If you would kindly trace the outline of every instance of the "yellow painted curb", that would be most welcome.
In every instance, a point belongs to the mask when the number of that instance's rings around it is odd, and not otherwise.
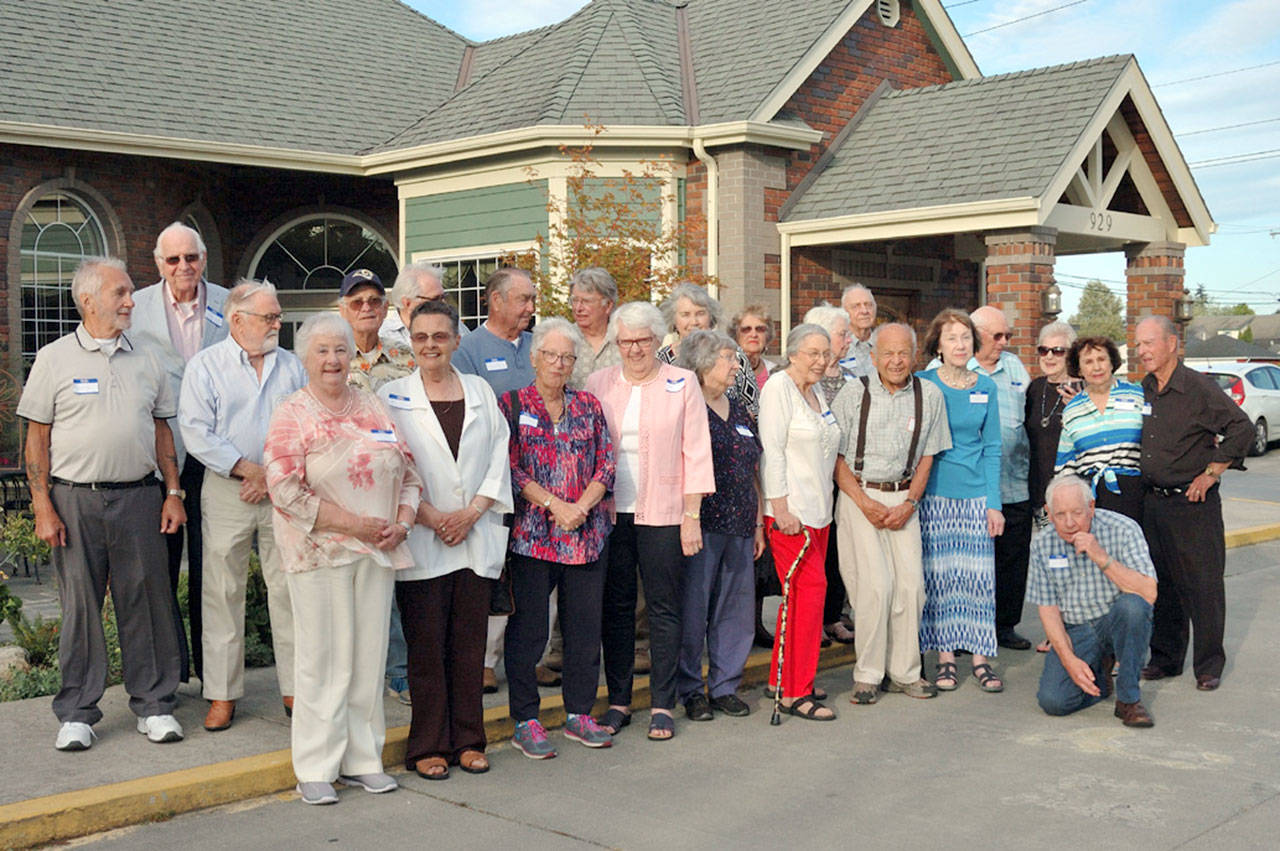
[[[1265,524],[1226,532],[1225,536],[1227,549],[1252,545],[1273,540],[1280,539],[1280,523],[1275,524]]]
[[[175,815],[292,789],[296,782],[288,748],[248,757],[120,782],[0,806],[0,848],[26,848],[146,822],[165,820]],[[490,745],[509,740],[515,727],[505,707],[491,707],[484,712],[486,736]],[[394,770],[404,764],[408,726],[389,728],[383,753],[384,764]],[[743,674],[743,686],[762,684],[768,677],[769,652],[757,651],[749,659]],[[853,663],[855,658],[852,646],[836,644],[820,652],[819,670]],[[563,725],[566,715],[560,695],[543,698],[539,718],[548,729]],[[649,677],[636,677],[633,694],[633,709],[647,709],[650,704]],[[606,688],[599,688],[596,710],[608,708]]]

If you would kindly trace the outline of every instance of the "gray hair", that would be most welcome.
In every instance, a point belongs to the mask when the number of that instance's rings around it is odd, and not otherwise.
[[[819,325],[826,329],[829,335],[834,336],[839,324],[844,323],[847,327],[850,322],[848,313],[841,308],[824,303],[810,309],[803,318],[803,323]]]
[[[1140,319],[1138,324],[1148,321],[1154,321],[1162,331],[1166,337],[1176,337],[1180,336],[1178,331],[1172,320],[1165,316],[1161,315],[1148,315]]]
[[[821,336],[830,343],[830,335],[822,326],[811,323],[803,323],[791,329],[786,341],[784,366],[789,365],[792,357],[799,349],[804,340],[813,335]]]
[[[517,277],[523,277],[532,282],[532,277],[530,271],[514,266],[503,266],[490,275],[485,282],[485,289],[486,301],[490,302],[495,295],[504,295],[514,282]]]
[[[400,270],[390,291],[388,297],[394,307],[399,308],[402,300],[415,294],[419,280],[424,276],[430,276],[443,286],[443,268],[423,260],[404,265]]]
[[[531,351],[536,353],[547,336],[552,333],[557,333],[567,338],[573,344],[575,356],[582,357],[585,346],[585,341],[580,331],[575,324],[562,317],[549,317],[538,322],[532,331],[531,340]]]
[[[330,311],[310,315],[295,332],[294,354],[304,361],[314,338],[321,335],[333,335],[341,337],[347,344],[349,353],[354,356],[356,349],[353,333],[349,324],[337,313]]]
[[[228,320],[237,313],[247,312],[248,303],[256,296],[261,293],[276,295],[276,287],[267,280],[260,281],[242,277],[230,291],[225,302],[224,313]]]
[[[201,255],[207,256],[207,249],[199,231],[181,222],[173,222],[162,230],[158,236],[153,251],[154,257],[158,259],[163,258],[164,254],[161,248],[161,243],[167,234],[174,233],[183,233],[192,236]]]
[[[715,329],[723,327],[724,321],[723,309],[717,300],[711,297],[703,287],[687,282],[682,282],[674,287],[661,306],[661,312],[668,329],[675,331],[675,317],[678,300],[684,298],[689,300],[696,305],[707,310],[710,316],[710,328]]]
[[[691,370],[697,375],[699,382],[703,382],[704,374],[712,368],[724,350],[730,350],[737,353],[739,349],[734,340],[721,331],[700,329],[693,332],[682,341],[675,365]]]
[[[1071,473],[1061,473],[1053,478],[1045,488],[1045,504],[1051,514],[1052,511],[1053,496],[1060,490],[1064,488],[1078,488],[1087,502],[1094,500],[1093,490],[1089,483],[1079,476]]]
[[[1037,345],[1043,345],[1048,338],[1055,336],[1062,336],[1066,338],[1068,347],[1075,342],[1077,338],[1077,333],[1071,325],[1063,321],[1054,321],[1044,326],[1040,331],[1037,340]]]
[[[618,291],[616,283],[610,273],[602,267],[587,267],[576,272],[572,277],[569,283],[570,296],[575,288],[588,292],[596,293],[609,302],[611,307],[618,303]]]
[[[993,305],[984,305],[976,309],[970,313],[970,320],[976,328],[985,330],[987,324],[994,314],[998,314],[1008,322],[1007,315],[999,308]],[[975,339],[975,347],[978,341]]]
[[[109,256],[86,257],[79,265],[72,278],[71,290],[76,309],[83,318],[84,313],[83,300],[86,296],[95,296],[100,292],[107,277],[106,273],[108,269],[128,274],[124,260]]]
[[[908,334],[911,341],[911,345],[913,354],[918,351],[918,341],[916,332],[912,327],[904,323],[886,323],[879,326],[872,331],[869,339],[869,343],[873,351],[875,351],[878,337],[881,331],[887,328],[897,328],[905,330]]]
[[[613,313],[610,319],[608,333],[611,339],[617,339],[619,325],[636,330],[649,330],[659,343],[666,333],[667,325],[660,310],[651,303],[642,301],[632,301],[619,306]]]
[[[847,296],[856,291],[865,291],[870,298],[873,307],[878,306],[873,292],[867,287],[860,283],[853,283],[842,290],[840,302],[842,307]]]
[[[757,303],[744,306],[731,320],[730,331],[731,335],[738,335],[742,321],[749,316],[755,316],[761,319],[767,328],[766,335],[766,345],[772,342],[775,337],[772,318],[763,305]]]

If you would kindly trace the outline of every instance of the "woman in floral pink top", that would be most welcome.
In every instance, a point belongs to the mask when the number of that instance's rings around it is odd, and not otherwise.
[[[398,783],[384,772],[381,757],[385,736],[382,687],[395,571],[413,564],[405,542],[413,525],[422,485],[408,450],[398,438],[389,415],[374,395],[346,384],[354,344],[349,326],[334,313],[310,317],[298,331],[298,346],[310,383],[280,404],[272,419],[264,450],[268,487],[274,508],[273,527],[289,585],[295,621],[296,687],[292,734],[293,765],[304,803],[336,803],[333,781],[375,792],[393,791]]]

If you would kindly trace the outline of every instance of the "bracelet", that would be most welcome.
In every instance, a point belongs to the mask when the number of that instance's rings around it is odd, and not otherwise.
[[[683,516],[696,521],[700,520],[700,512],[695,512],[685,511]]]
[[[918,500],[908,496],[905,501],[912,505],[914,509],[918,510],[920,504]]]
[[[483,516],[484,512],[483,510],[473,503],[469,503],[469,507],[476,511],[477,515],[481,517]]]
[[[170,488],[167,491],[167,496],[175,496],[185,501],[186,497],[186,490]]]
[[[1101,572],[1105,573],[1108,568],[1114,563],[1114,558],[1109,555],[1107,559],[1104,563],[1100,568]]]
[[[397,525],[401,526],[405,531],[407,537],[412,531],[412,525],[410,522],[402,520],[397,520]]]

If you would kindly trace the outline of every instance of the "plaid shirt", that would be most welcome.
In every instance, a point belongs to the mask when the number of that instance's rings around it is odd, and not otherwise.
[[[873,482],[893,482],[904,478],[904,469],[914,472],[921,458],[933,456],[952,447],[944,399],[937,385],[914,376],[909,379],[922,381],[922,418],[920,438],[915,457],[908,461],[907,455],[914,426],[914,392],[910,383],[893,393],[884,386],[877,372],[871,371],[868,389],[856,378],[846,384],[831,404],[842,433],[841,452],[851,472],[854,468],[862,402],[865,390],[870,390],[871,406],[868,418],[862,479]]]
[[[1026,599],[1039,606],[1056,606],[1061,610],[1064,621],[1069,624],[1081,624],[1105,615],[1121,591],[1087,555],[1075,553],[1075,548],[1050,528],[1037,535],[1031,544],[1029,577]],[[1141,527],[1135,521],[1119,513],[1097,509],[1090,530],[1107,554],[1123,566],[1147,576],[1155,577],[1155,572]]]

